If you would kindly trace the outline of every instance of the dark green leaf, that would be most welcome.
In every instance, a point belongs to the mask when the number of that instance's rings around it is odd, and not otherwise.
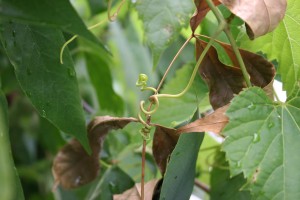
[[[146,36],[149,44],[153,52],[153,60],[154,66],[156,66],[163,51],[177,38],[182,27],[188,24],[189,22],[188,20],[194,10],[194,6],[192,1],[173,0],[167,0],[163,1],[157,0],[138,0],[136,7],[139,13],[140,18],[143,20],[145,29]]]
[[[82,110],[76,77],[72,60],[67,50],[64,55],[64,64],[60,64],[59,59],[59,51],[64,42],[63,36],[61,32],[57,30],[42,27],[30,26],[13,23],[5,23],[3,27],[5,31],[2,33],[1,38],[11,62],[15,69],[16,76],[22,88],[38,111],[40,115],[52,122],[56,127],[65,132],[76,137],[83,145],[85,149],[89,149],[85,125],[85,121]]]
[[[167,166],[167,168],[162,186],[161,192],[160,199],[165,200],[178,200],[189,199],[190,195],[191,195],[194,183],[196,163],[199,149],[204,137],[204,133],[187,133],[189,134],[184,134],[180,136],[177,144],[171,155],[170,160]]]
[[[28,24],[36,24],[38,25],[55,27],[75,35],[81,36],[93,42],[100,44],[99,40],[89,31],[87,29],[83,22],[78,15],[68,0],[25,0],[2,0],[0,3],[0,16],[5,19],[10,20],[17,20],[23,23]]]
[[[104,51],[100,52],[98,50],[97,54],[93,53],[86,53],[85,55],[87,66],[88,73],[92,83],[96,91],[100,108],[103,110],[108,110],[118,114],[122,114],[124,109],[124,105],[122,99],[117,95],[113,89],[112,83],[112,79],[110,69],[110,65],[112,62],[110,58],[106,55]]]
[[[107,200],[112,199],[114,193],[115,194],[119,194],[126,190],[130,188],[134,185],[134,181],[122,170],[118,167],[112,167],[107,170],[103,175],[99,181],[91,188],[86,198],[88,200]]]
[[[293,96],[285,103],[273,103],[267,96],[262,89],[254,87],[240,93],[232,102],[227,114],[230,120],[223,133],[226,137],[223,147],[230,165],[230,169],[231,175],[236,175],[243,172],[248,181],[248,186],[255,199],[300,199],[300,194],[299,192],[300,178],[299,170],[300,166],[300,158],[297,153],[300,145],[300,92],[299,85]]]
[[[8,111],[6,99],[4,95],[0,89],[0,164],[1,162],[0,169],[0,193],[2,199],[11,200],[15,199],[20,200],[24,199],[22,187],[16,170],[14,164],[12,156],[9,137],[8,118]]]
[[[251,200],[250,192],[248,191],[241,191],[242,187],[246,182],[246,180],[244,179],[242,174],[237,175],[239,176],[233,177],[231,179],[230,175],[228,163],[225,159],[225,154],[220,152],[219,151],[217,155],[216,156],[213,169],[211,173],[211,192],[210,194],[211,200]]]

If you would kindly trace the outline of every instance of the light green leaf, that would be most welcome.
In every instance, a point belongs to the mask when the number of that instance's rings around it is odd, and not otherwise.
[[[8,109],[6,99],[4,95],[0,89],[0,164],[0,189],[1,199],[12,200],[16,199],[20,200],[24,199],[22,187],[16,170],[14,164],[12,156],[9,137],[8,118]]]
[[[110,58],[111,57],[107,57],[106,53],[100,49],[97,51],[92,51],[88,53],[85,53],[86,63],[88,73],[97,95],[99,104],[102,110],[106,110],[111,111],[118,114],[122,114],[124,109],[124,105],[122,99],[117,95],[113,89],[112,82],[112,78],[110,70],[110,65],[112,62]],[[91,52],[98,52],[94,53]]]
[[[204,137],[204,133],[189,133],[181,135],[176,146],[171,155],[164,178],[162,186],[161,191],[160,199],[165,200],[178,200],[189,199],[193,189],[195,174],[196,162],[198,154],[199,149]]]
[[[197,75],[195,79],[193,84],[186,94],[179,98],[159,98],[159,108],[156,113],[152,115],[152,122],[160,124],[169,127],[173,127],[186,120],[190,120],[192,116],[200,102],[205,99],[206,96],[208,96],[208,89],[206,85],[201,78]],[[189,80],[193,70],[194,65],[186,65],[180,69],[176,71],[174,78],[169,81],[159,93],[175,94],[180,93],[186,86]]]
[[[2,27],[4,31],[1,35],[1,40],[4,45],[8,56],[15,69],[16,76],[23,90],[32,102],[39,114],[53,123],[56,127],[65,132],[76,137],[83,145],[87,149],[89,149],[85,124],[85,121],[81,104],[77,82],[76,75],[71,57],[67,50],[64,55],[64,64],[60,64],[59,59],[59,52],[64,40],[62,33],[57,30],[34,26],[30,26],[13,23],[5,23]]]
[[[162,1],[158,0],[137,0],[136,7],[139,13],[140,18],[144,21],[144,27],[148,43],[153,52],[153,62],[155,67],[159,60],[160,56],[167,47],[177,38],[182,27],[186,26],[189,22],[189,19],[194,10],[194,6],[193,1],[171,0],[166,0]]]
[[[300,199],[299,187],[300,183],[300,176],[299,172],[300,164],[300,158],[298,154],[300,143],[300,92],[299,88],[295,91],[294,96],[290,97],[286,103],[277,103],[270,100],[261,88],[253,87],[240,93],[240,95],[234,98],[229,109],[228,108],[227,114],[230,120],[223,133],[226,137],[223,147],[230,165],[231,175],[236,175],[243,172],[248,181],[248,186],[255,199]]]
[[[296,0],[288,0],[287,9],[286,14],[283,20],[277,28],[272,32],[253,41],[249,41],[249,39],[243,38],[241,41],[241,46],[252,51],[256,52],[261,51],[267,54],[269,60],[277,59],[279,63],[279,72],[282,78],[284,88],[289,94],[292,90],[296,81],[300,80],[300,57],[298,56],[300,53],[300,38],[298,32],[300,25],[300,2]]]
[[[242,186],[246,183],[246,180],[244,179],[242,174],[240,174],[234,177],[230,177],[230,175],[228,167],[228,162],[226,162],[225,158],[225,154],[218,151],[213,165],[213,169],[211,173],[211,188],[210,199],[213,200],[251,200],[251,196],[249,191],[245,191],[241,190]]]
[[[46,26],[55,27],[72,34],[81,36],[88,40],[89,40],[98,44],[104,48],[104,47],[96,37],[89,31],[68,0],[50,0],[52,1],[44,0],[2,0],[0,3],[0,15],[3,19],[10,20],[16,20],[25,24],[29,24]]]

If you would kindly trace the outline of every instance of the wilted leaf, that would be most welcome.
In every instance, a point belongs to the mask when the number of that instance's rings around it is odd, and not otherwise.
[[[250,38],[253,39],[260,36],[264,35],[274,30],[278,25],[283,18],[286,10],[287,0],[279,0],[275,2],[272,0],[238,0],[240,1],[232,0],[218,0],[221,2],[234,14],[241,18],[242,20],[246,22],[247,26],[247,32]]]
[[[152,149],[153,155],[158,166],[162,174],[166,173],[165,172],[167,163],[170,156],[177,143],[179,136],[180,135],[176,134],[176,130],[160,126],[157,126],[154,134],[153,141]]]
[[[192,17],[191,16],[190,22],[190,26],[193,32],[195,31],[198,26],[204,18],[206,15],[210,10],[210,9],[206,1],[207,0],[194,0],[195,6],[196,6],[196,10]],[[213,0],[213,2],[215,5],[219,5],[221,3],[217,0]]]
[[[141,185],[140,183],[136,183],[134,187],[126,191],[122,194],[114,195],[113,200],[140,200],[141,198]],[[146,182],[144,188],[145,194],[144,194],[145,199],[143,200],[152,200],[153,194],[155,190],[156,186],[159,182],[161,180],[150,180],[152,181]]]
[[[209,87],[210,91],[210,101],[214,109],[216,109],[225,105],[228,104],[235,94],[238,94],[242,89],[246,87],[245,83],[244,78],[240,69],[236,58],[234,54],[231,46],[223,43],[220,43],[227,53],[232,60],[234,67],[227,66],[220,62],[218,58],[217,51],[212,47],[210,48],[201,65],[199,71],[202,77],[207,83]],[[263,87],[269,86],[273,79],[275,75],[275,69],[273,65],[262,57],[253,53],[239,49],[242,56],[248,72],[250,76],[251,83],[256,86]],[[199,57],[205,47],[207,43],[198,39],[196,42],[196,48],[197,58]]]
[[[300,199],[299,187],[300,183],[300,176],[299,172],[300,164],[300,158],[298,152],[300,144],[300,89],[298,87],[294,94],[288,98],[287,102],[279,104],[269,99],[261,88],[254,87],[241,92],[232,102],[226,114],[229,118],[229,124],[223,129],[223,134],[226,138],[222,148],[226,153],[227,160],[229,161],[231,175],[236,175],[242,172],[248,181],[247,188],[249,188],[253,196],[253,199]]]
[[[77,140],[73,139],[66,145],[61,149],[55,158],[53,165],[52,170],[55,180],[55,185],[59,184],[63,187],[68,189],[75,188],[88,183],[95,179],[98,173],[99,169],[99,155],[104,138],[108,134],[110,130],[114,129],[118,129],[122,128],[131,122],[135,122],[138,121],[134,118],[119,118],[107,116],[100,116],[102,117],[97,117],[89,124],[88,129],[88,137],[90,146],[92,150],[92,154],[88,155],[81,145]]]
[[[182,27],[187,24],[188,20],[193,9],[193,5],[191,1],[173,0],[163,0],[165,1],[157,0],[137,0],[136,7],[139,13],[140,18],[143,20],[145,29],[146,37],[150,47],[153,52],[153,58],[154,66],[156,66],[159,60],[161,53],[175,40],[179,33]]]
[[[215,133],[217,134],[221,132],[221,131],[225,126],[228,122],[228,118],[225,114],[226,110],[228,109],[229,105],[222,106],[224,107],[219,108],[212,113],[208,115],[203,118],[198,119],[195,121],[179,128],[176,131],[177,134],[187,133],[194,132],[206,132],[210,131]]]

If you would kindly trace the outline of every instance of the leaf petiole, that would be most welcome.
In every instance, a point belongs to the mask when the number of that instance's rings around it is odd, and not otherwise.
[[[216,17],[220,25],[221,24],[225,23],[226,24],[224,27],[224,31],[228,39],[236,56],[237,60],[239,64],[245,81],[248,87],[251,87],[251,83],[249,74],[248,73],[242,57],[240,53],[237,45],[227,25],[228,25],[222,14],[220,12],[216,7],[212,1],[213,0],[206,0],[207,3],[210,8]]]

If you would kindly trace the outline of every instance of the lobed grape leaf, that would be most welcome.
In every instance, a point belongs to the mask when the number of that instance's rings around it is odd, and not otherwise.
[[[155,67],[158,63],[160,56],[167,47],[174,41],[175,41],[179,34],[178,34],[183,26],[187,25],[189,17],[191,16],[193,9],[193,5],[192,1],[172,0],[166,0],[162,1],[158,0],[138,0],[136,3],[136,7],[138,11],[140,18],[143,20],[146,37],[150,47],[153,53],[153,62]]]
[[[224,128],[223,133],[226,138],[222,148],[226,153],[226,157],[229,162],[231,175],[234,176],[242,172],[248,181],[247,185],[243,187],[248,187],[253,195],[254,199],[300,199],[299,187],[300,183],[300,174],[298,173],[300,166],[300,158],[298,155],[298,150],[300,143],[300,90],[298,85],[293,95],[289,97],[286,103],[282,103],[272,102],[261,88],[253,87],[241,92],[240,95],[234,98],[227,112],[229,119],[228,125]]]
[[[288,2],[286,14],[283,20],[276,29],[272,32],[253,41],[250,41],[246,38],[242,38],[241,42],[241,46],[254,52],[262,51],[267,54],[269,60],[276,59],[279,63],[279,72],[281,76],[284,88],[289,95],[292,92],[295,82],[300,80],[300,57],[298,56],[300,53],[300,38],[297,31],[300,26],[300,2],[296,0],[289,0]]]

